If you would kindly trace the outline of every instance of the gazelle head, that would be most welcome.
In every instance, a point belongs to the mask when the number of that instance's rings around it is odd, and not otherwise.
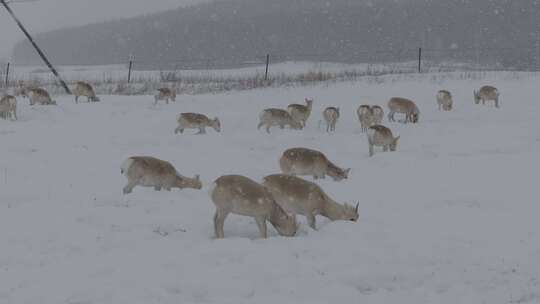
[[[473,92],[474,96],[474,100],[475,104],[479,104],[480,102],[480,95],[478,91],[474,90]]]
[[[355,207],[352,206],[346,203],[343,206],[343,211],[342,220],[346,220],[350,221],[355,222],[358,220],[359,216],[358,211],[359,203],[357,203]]]
[[[313,103],[313,99],[311,99],[305,98],[305,101],[308,108],[311,108]]]
[[[351,169],[352,168],[350,168],[343,170],[340,168],[333,166],[329,166],[328,169],[328,175],[332,177],[334,181],[340,181],[348,178],[348,175]]]
[[[419,113],[418,111],[416,112],[411,114],[411,122],[413,123],[417,123],[419,120]]]
[[[274,226],[280,235],[285,236],[291,237],[295,235],[298,227],[297,222],[296,215],[289,215],[285,213],[284,213],[278,217],[275,221]]]
[[[215,117],[211,122],[211,127],[217,132],[221,132],[221,124],[219,118]]]
[[[390,145],[390,151],[396,151],[399,139],[400,139],[400,136],[396,137],[395,137]]]
[[[200,189],[202,188],[202,184],[200,180],[200,175],[196,175],[192,178],[190,178],[181,176],[177,176],[176,181],[176,187],[181,188],[179,189],[185,188]]]

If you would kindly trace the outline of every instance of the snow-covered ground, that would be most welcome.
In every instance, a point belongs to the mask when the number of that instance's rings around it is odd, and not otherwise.
[[[75,104],[70,97],[58,97],[59,107],[30,107],[25,99],[19,102],[19,122],[0,121],[0,303],[78,304],[221,303],[530,303],[540,303],[540,233],[538,188],[540,140],[538,88],[540,77],[490,81],[501,90],[502,109],[472,104],[472,91],[486,81],[454,80],[412,80],[347,83],[298,88],[257,90],[238,93],[180,96],[175,104],[152,106],[152,96],[123,97],[101,96],[102,103]],[[214,179],[225,174],[242,174],[260,181],[266,175],[279,172],[278,158],[285,149],[298,146],[319,149],[340,166],[353,168],[348,181],[318,180],[324,190],[339,202],[360,202],[360,222],[332,222],[319,217],[319,231],[312,231],[299,216],[301,226],[296,238],[279,237],[272,227],[269,238],[261,241],[253,219],[232,215],[225,222],[225,239],[214,240],[212,221],[214,207],[206,192]],[[393,95],[416,99],[422,113],[419,125],[384,122],[401,138],[397,153],[378,153],[369,159],[366,136],[360,132],[355,112],[359,103],[383,104]],[[135,188],[133,194],[121,195],[126,181],[118,169],[125,158],[134,155],[150,155],[171,161],[183,175],[201,174],[204,190],[157,192],[149,188]],[[302,101],[306,96],[315,98],[315,109],[305,131],[275,130],[270,136],[256,129],[259,111],[267,107],[284,107],[289,103]],[[220,117],[223,130],[219,135],[210,129],[206,136],[174,135],[176,114],[191,111]],[[323,108],[332,105],[342,108],[336,134],[329,135],[317,128]],[[441,87],[453,92],[456,106],[454,112],[438,112],[434,96]]]

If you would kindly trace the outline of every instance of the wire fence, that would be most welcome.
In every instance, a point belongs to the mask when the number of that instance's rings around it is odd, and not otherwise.
[[[346,80],[366,76],[377,76],[391,74],[447,72],[460,71],[540,71],[540,44],[531,47],[493,48],[470,47],[466,48],[422,48],[390,49],[366,51],[359,50],[343,56],[338,52],[330,54],[315,53],[283,53],[277,52],[259,55],[245,60],[238,60],[222,58],[180,58],[173,60],[138,60],[133,56],[127,56],[129,59],[115,63],[108,62],[101,65],[83,66],[58,66],[61,76],[70,84],[79,81],[85,81],[98,86],[104,86],[103,93],[120,94],[143,94],[165,84],[192,88],[205,85],[220,90],[245,89],[294,83],[318,82],[330,80]],[[7,89],[18,86],[21,82],[48,87],[54,89],[59,86],[58,82],[45,66],[23,66],[7,62],[0,64],[0,88]]]

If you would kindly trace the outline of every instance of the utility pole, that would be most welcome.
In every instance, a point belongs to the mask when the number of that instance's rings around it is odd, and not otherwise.
[[[4,0],[0,0],[0,2],[5,8],[17,24],[18,26],[25,35],[41,58],[46,64],[51,71],[57,78],[67,94],[72,94],[69,88],[65,82],[58,73],[54,67],[49,61],[45,55],[36,43],[32,37],[22,24],[8,5],[8,1]]]

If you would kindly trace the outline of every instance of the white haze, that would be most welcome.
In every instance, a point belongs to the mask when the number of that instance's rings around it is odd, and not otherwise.
[[[71,26],[75,26],[104,21],[112,19],[123,18],[160,11],[203,2],[208,0],[39,0],[41,1],[22,3],[12,3],[11,6],[16,14],[31,33],[36,33]],[[24,39],[24,35],[17,27],[4,8],[0,8],[0,59],[4,58],[7,59],[11,57],[11,53],[14,46],[19,40]]]

